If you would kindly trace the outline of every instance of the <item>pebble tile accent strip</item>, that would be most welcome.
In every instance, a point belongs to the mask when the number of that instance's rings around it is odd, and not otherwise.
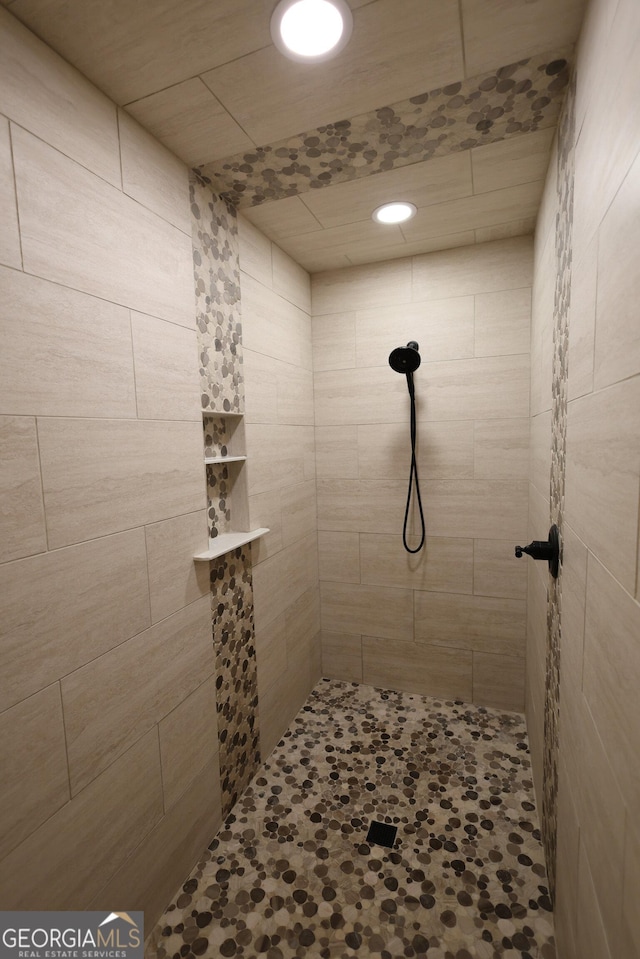
[[[240,316],[240,282],[237,220],[234,208],[215,195],[193,170],[190,179],[190,192],[196,309],[196,324],[199,351],[202,407],[220,412],[244,412],[244,388],[242,358],[242,330]]]
[[[556,125],[569,75],[568,61],[572,47],[551,53],[528,58],[483,75],[445,86],[349,119],[342,119],[284,140],[205,165],[199,169],[201,179],[240,208],[282,198],[475,147]]]
[[[574,76],[568,90],[558,130],[558,174],[557,178],[558,214],[556,221],[555,251],[556,261],[556,283],[554,301],[551,464],[550,482],[551,522],[557,524],[562,536],[565,489],[568,369],[568,345],[571,285],[575,137],[575,95],[576,81]],[[550,579],[547,610],[547,638],[544,725],[542,826],[551,895],[555,893],[558,771],[557,767],[559,743],[558,736],[560,680],[561,610],[562,575],[556,580]]]
[[[552,916],[535,805],[524,718],[518,714],[325,679],[319,683],[263,768],[259,771],[150,936],[147,955],[158,959],[224,956],[248,959],[345,959],[353,956],[419,959],[555,959]],[[398,826],[398,834],[392,850],[366,843],[367,828],[374,819]]]
[[[210,574],[214,649],[216,656],[216,680],[219,750],[223,817],[229,812],[259,767],[260,761],[257,709],[257,671],[254,634],[253,599],[250,554],[247,548],[237,548],[211,564]]]

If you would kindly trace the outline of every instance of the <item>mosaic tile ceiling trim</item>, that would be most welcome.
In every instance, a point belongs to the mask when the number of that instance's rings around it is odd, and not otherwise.
[[[204,180],[212,184],[213,189],[241,208],[291,196],[486,144],[556,125],[569,75],[569,59],[573,48],[565,48],[559,51],[522,60],[477,77],[448,85],[349,119],[344,119],[275,143],[205,165],[199,171]]]
[[[263,768],[259,771],[149,937],[148,959],[181,959],[231,957],[249,959],[345,959],[356,956],[387,959],[555,959],[553,925],[536,810],[524,717],[518,714],[325,679],[318,684]],[[371,819],[398,826],[397,840],[391,849],[366,842]]]

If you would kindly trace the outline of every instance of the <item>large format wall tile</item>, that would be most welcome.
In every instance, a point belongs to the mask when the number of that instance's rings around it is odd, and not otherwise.
[[[38,444],[35,419],[15,416],[1,416],[0,421],[0,488],[3,504],[0,514],[0,563],[44,551],[47,546],[38,455]]]
[[[162,789],[157,732],[151,731],[76,797],[66,804],[0,863],[0,897],[6,909],[32,909],[35,903],[50,909],[86,909],[103,884],[127,859],[162,816]]]
[[[478,479],[503,479],[526,480],[528,475],[529,461],[529,418],[515,418],[476,421],[474,427],[474,476]]]
[[[188,172],[185,164],[165,148],[130,116],[122,110],[118,110],[118,121],[122,166],[122,179],[124,192],[187,234],[191,235],[191,221],[189,203]]]
[[[640,406],[640,378],[636,377],[604,390],[577,399],[569,403],[568,412],[566,465],[566,518],[581,539],[629,592],[634,594],[636,586],[638,503],[638,482],[640,474],[640,445],[637,423]]]
[[[466,248],[461,252],[456,250],[425,254],[413,257],[413,301],[430,300],[511,289],[519,289],[532,285],[532,240],[528,237],[513,239],[481,244]]]
[[[473,593],[478,595],[502,597],[525,601],[527,597],[527,568],[525,563],[516,560],[514,553],[514,544],[510,541],[490,539],[475,539],[474,544],[474,556]],[[526,535],[526,528],[523,524],[523,535]]]
[[[329,678],[336,678],[344,681],[363,682],[362,640],[360,635],[354,635],[331,632],[323,630],[321,634],[322,654],[322,676]]]
[[[209,568],[207,564],[193,562],[194,554],[205,551],[208,543],[206,513],[203,509],[148,526],[145,528],[152,622],[156,622],[209,593]]]
[[[318,503],[318,530],[330,530],[377,533],[395,533],[400,531],[405,508],[407,487],[405,482],[398,480],[343,480],[319,479],[317,483]]]
[[[318,533],[318,544],[320,580],[344,583],[360,583],[360,549],[359,542],[360,538],[358,532],[320,531]]]
[[[0,738],[2,742],[3,788],[0,797],[0,860],[70,799],[60,687],[57,682],[0,714]]]
[[[52,683],[144,629],[150,625],[149,594],[143,530],[137,529],[0,566],[0,619],[3,624],[0,648],[0,701],[8,706]]]
[[[113,304],[15,270],[0,269],[0,408],[7,413],[62,416],[135,417],[136,408],[129,311]]]
[[[132,312],[131,319],[135,373],[136,396],[138,417],[142,419],[175,420],[201,420],[201,413],[198,371],[198,347],[195,331],[151,317]]]
[[[526,604],[525,600],[514,600],[481,596],[453,595],[443,592],[415,592],[415,634],[416,642],[475,650],[480,652],[502,654],[506,656],[524,656],[525,648]]]
[[[515,417],[529,417],[529,355],[521,355],[490,357],[433,363],[428,365],[428,373],[424,387],[424,407],[423,418],[430,420],[481,419]]]
[[[451,593],[471,593],[473,581],[473,541],[469,539],[427,536],[424,549],[418,554],[410,555],[403,549],[400,526],[396,535],[360,534],[360,548],[361,580],[363,584],[446,592]]]
[[[475,356],[485,356],[529,353],[530,345],[531,290],[527,288],[480,294],[475,297]]]
[[[256,280],[269,288],[273,288],[273,275],[272,252],[276,248],[267,237],[248,220],[240,214],[237,221],[238,226],[239,266],[242,273],[248,274]]]
[[[196,776],[213,761],[217,759],[219,751],[216,707],[215,680],[212,676],[180,703],[159,723],[159,735],[165,811],[167,811],[178,802]]]
[[[459,698],[468,701],[472,701],[472,652],[463,650],[428,646],[368,636],[362,636],[363,674],[364,682],[382,688],[392,688],[425,695]]]
[[[410,589],[398,589],[325,582],[321,584],[322,618],[322,628],[331,632],[354,634],[376,634],[390,639],[405,640],[413,640],[413,618],[412,593]]]
[[[12,120],[107,181],[119,187],[121,180],[116,106],[95,87],[12,16],[0,9],[0,87],[2,91],[2,111]]]
[[[273,290],[285,299],[297,306],[307,314],[311,313],[311,288],[310,277],[307,271],[274,243],[272,250]]]
[[[139,421],[52,419],[39,420],[39,436],[46,510],[50,547],[60,546],[201,509],[204,502],[204,486],[201,467],[202,459],[201,423],[182,423]],[[73,486],[69,487],[69,477],[73,477]]]
[[[427,529],[433,536],[460,536],[478,538],[517,537],[522,535],[527,513],[527,481],[452,480],[448,481],[434,481],[424,483],[423,494]]]
[[[314,373],[315,413],[317,426],[341,426],[346,422],[359,424],[404,423],[409,418],[409,403],[405,378],[392,371],[388,366],[318,372]]]
[[[3,211],[3,227],[0,236],[0,264],[21,269],[22,265],[22,260],[15,188],[14,173],[8,121],[0,116],[0,206]]]
[[[317,555],[316,536],[315,532],[295,542],[261,563],[253,569],[253,585],[255,616],[255,621],[265,627],[275,619],[307,590],[317,582]]]
[[[495,707],[512,711],[523,712],[524,706],[525,659],[512,657],[499,653],[493,654],[481,652],[473,652],[473,701]]]
[[[355,267],[312,275],[312,308],[314,317],[327,313],[335,313],[375,307],[380,303],[380,290],[384,289],[387,300],[399,306],[411,301],[411,292],[412,262],[409,257],[398,260],[372,264],[365,267]],[[443,296],[460,294],[445,294]]]
[[[441,422],[421,421],[422,408],[421,386],[419,382],[416,387],[418,408],[417,447],[418,472],[421,479],[474,478],[473,420]],[[408,479],[411,456],[409,418],[405,425],[391,424],[361,425],[357,427],[357,463],[360,478],[375,477],[382,479]],[[331,475],[342,476],[346,474],[335,472]]]
[[[209,614],[209,598],[205,597],[69,675],[61,682],[72,792],[76,794],[189,695],[214,669]]]
[[[350,369],[354,368],[356,364],[356,311],[351,312],[327,314],[312,318],[313,367],[316,372],[327,370]]]
[[[310,333],[311,329],[311,322],[308,314],[295,305],[246,274],[244,278],[242,288],[243,334],[243,345],[248,349],[274,357],[284,359],[293,364],[311,370],[312,366]]]
[[[24,266],[26,271],[128,307],[191,327],[195,324],[190,238],[106,182],[22,129],[13,127],[14,154]]]

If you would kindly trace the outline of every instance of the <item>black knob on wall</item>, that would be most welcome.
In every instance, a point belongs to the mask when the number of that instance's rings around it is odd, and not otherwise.
[[[516,558],[521,558],[524,552],[536,560],[547,560],[550,573],[556,579],[559,571],[560,551],[560,541],[558,528],[555,524],[550,527],[548,541],[533,541],[526,547],[515,546],[515,554]]]

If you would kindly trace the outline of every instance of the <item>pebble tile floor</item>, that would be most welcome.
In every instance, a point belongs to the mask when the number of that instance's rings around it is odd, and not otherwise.
[[[517,713],[322,679],[241,798],[152,933],[147,948],[147,958],[238,957],[245,959],[341,959],[370,956],[385,959],[554,959],[553,919],[547,887],[524,719]],[[366,841],[372,820],[397,825],[397,837],[392,849]]]

